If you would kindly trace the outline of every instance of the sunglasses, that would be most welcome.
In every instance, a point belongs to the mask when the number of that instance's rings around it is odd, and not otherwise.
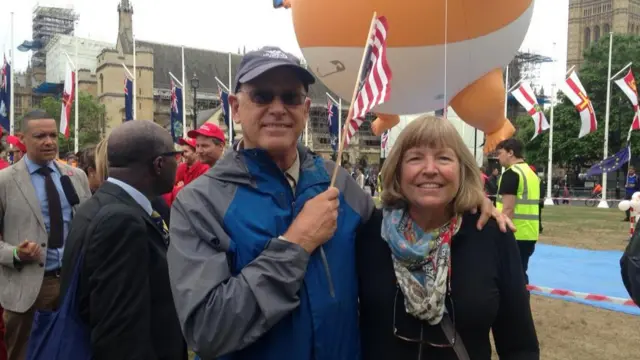
[[[422,338],[423,332],[424,329],[421,328],[420,340],[415,338],[406,336],[400,334],[396,325],[397,302],[400,289],[401,288],[397,287],[396,292],[394,299],[393,324],[393,333],[395,337],[402,340],[407,342],[424,344],[432,347],[439,348],[452,348],[457,340],[457,330],[455,333],[454,337],[450,343],[442,344],[437,343],[433,343],[429,341]],[[451,314],[453,325],[455,330],[455,313],[452,300],[449,291],[445,299],[445,303],[448,300],[450,304]]]
[[[274,101],[276,97],[280,98],[280,99],[285,106],[298,106],[303,104],[308,94],[297,91],[286,91],[278,93],[270,90],[256,89],[252,90],[241,90],[239,91],[248,94],[252,102],[259,105],[269,105]]]

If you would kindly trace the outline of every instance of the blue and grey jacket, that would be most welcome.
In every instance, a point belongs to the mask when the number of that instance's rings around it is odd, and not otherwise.
[[[358,290],[355,263],[355,239],[358,228],[371,217],[374,206],[372,198],[359,188],[346,171],[339,169],[336,186],[340,191],[340,205],[337,231],[329,241],[310,255],[298,245],[278,239],[288,228],[305,203],[328,188],[335,163],[324,160],[303,147],[299,147],[300,175],[294,194],[283,173],[264,151],[255,149],[229,151],[215,166],[181,191],[173,205],[170,225],[171,243],[168,253],[169,271],[174,299],[184,335],[189,346],[204,359],[237,359],[356,360],[360,358],[360,343],[358,327]]]

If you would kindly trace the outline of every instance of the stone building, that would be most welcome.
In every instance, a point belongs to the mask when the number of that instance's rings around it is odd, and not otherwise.
[[[625,34],[640,34],[640,3],[632,0],[569,0],[568,34],[567,43],[567,69],[574,65],[579,68],[583,60],[583,53],[592,43],[597,41],[602,37],[607,37],[610,32]]]
[[[118,6],[119,26],[116,44],[104,48],[97,54],[95,67],[87,66],[85,70],[80,72],[79,81],[79,89],[93,94],[106,108],[106,132],[124,121],[124,80],[125,72],[122,65],[133,71],[133,49],[132,20],[133,8],[128,0],[121,0]],[[135,39],[136,65],[136,84],[134,90],[136,94],[136,119],[153,120],[168,128],[170,115],[170,71],[181,80],[182,47]],[[184,52],[186,77],[184,87],[188,128],[193,128],[193,109],[195,104],[198,114],[198,124],[207,121],[215,122],[228,134],[227,128],[222,119],[219,107],[218,85],[216,78],[228,85],[230,75],[233,79],[241,58],[241,54],[232,54],[209,50],[184,47]],[[309,145],[314,151],[328,158],[332,154],[327,122],[327,88],[317,79],[317,83],[311,86],[309,95],[312,100],[312,107],[309,122]],[[349,161],[353,163],[364,157],[369,164],[379,163],[380,147],[380,138],[371,133],[369,122],[365,122],[349,147]],[[190,81],[194,74],[200,80],[195,103]],[[348,106],[343,100],[343,119],[346,118]],[[241,130],[236,124],[236,133],[241,135]],[[231,62],[231,75],[229,71],[229,62]],[[86,44],[95,45],[87,40]]]

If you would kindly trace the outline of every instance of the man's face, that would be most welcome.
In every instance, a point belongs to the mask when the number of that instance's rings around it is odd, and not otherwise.
[[[195,151],[191,146],[187,145],[183,145],[181,146],[183,153],[182,155],[185,161],[188,165],[192,165],[196,160],[197,159]]]
[[[196,139],[196,153],[199,160],[203,163],[213,166],[219,159],[222,155],[224,150],[224,144],[216,139],[200,135]]]
[[[628,174],[631,176],[635,174],[635,169],[631,167],[630,167],[628,171]]]
[[[230,95],[229,99],[233,112],[233,120],[241,124],[243,132],[243,141],[245,148],[260,148],[270,152],[280,153],[290,151],[296,148],[298,139],[304,128],[309,115],[311,101],[307,96],[303,85],[292,69],[281,67],[269,71],[249,83],[243,84],[236,95]]]
[[[176,156],[170,155],[168,156],[163,156],[158,159],[154,162],[154,169],[157,177],[157,181],[153,181],[156,187],[156,195],[164,194],[169,192],[173,189],[178,163]],[[167,148],[169,149],[173,146],[169,146]],[[168,150],[167,153],[168,153],[172,150]]]
[[[498,168],[494,168],[492,172],[493,177],[494,176],[498,176],[499,174],[499,170]]]
[[[501,166],[505,167],[509,167],[511,164],[511,158],[512,152],[506,151],[505,149],[501,149],[497,151],[498,155],[498,159]]]
[[[24,132],[23,141],[27,149],[27,154],[30,160],[40,164],[43,164],[56,158],[58,151],[58,129],[55,120],[51,119],[36,119],[34,120],[29,120],[26,128]]]

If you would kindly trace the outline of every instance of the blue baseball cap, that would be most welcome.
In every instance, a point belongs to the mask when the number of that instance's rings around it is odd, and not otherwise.
[[[307,88],[311,84],[315,83],[315,78],[311,72],[301,66],[300,60],[295,56],[282,50],[278,47],[267,46],[255,51],[250,52],[244,55],[238,68],[235,84],[233,91],[237,92],[241,84],[249,82],[268,71],[278,67],[288,67],[295,71],[303,85]]]

